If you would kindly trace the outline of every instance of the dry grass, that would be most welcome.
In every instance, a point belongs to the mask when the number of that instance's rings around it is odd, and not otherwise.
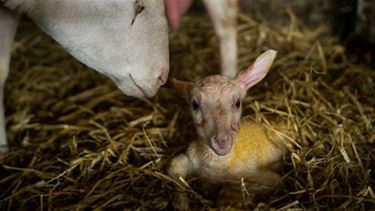
[[[172,208],[171,192],[174,184],[165,173],[165,168],[171,158],[185,147],[195,134],[185,103],[172,89],[162,88],[156,97],[150,100],[141,100],[124,96],[108,80],[80,64],[68,55],[54,42],[25,22],[23,26],[24,33],[18,36],[13,54],[12,69],[6,88],[6,101],[8,134],[12,147],[10,152],[0,156],[0,210],[45,210],[50,209],[65,210],[106,209],[156,210]],[[375,154],[375,132],[374,127],[375,111],[375,72],[351,56],[347,55],[344,48],[335,39],[324,34],[324,27],[309,30],[289,11],[289,25],[274,25],[241,15],[239,24],[240,68],[245,68],[263,51],[270,48],[278,49],[278,57],[267,79],[250,91],[244,104],[244,116],[264,123],[268,114],[277,115],[288,120],[298,135],[290,154],[285,159],[283,185],[269,197],[249,206],[260,209],[315,208],[369,209],[375,206],[375,182],[374,178]],[[219,62],[217,41],[207,20],[200,17],[190,17],[185,20],[186,29],[171,34],[171,75],[181,79],[194,80],[219,71]],[[204,182],[190,181],[191,207],[199,209],[213,207],[214,194],[206,191]]]

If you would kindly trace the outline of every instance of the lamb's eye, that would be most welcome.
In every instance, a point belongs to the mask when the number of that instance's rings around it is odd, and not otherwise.
[[[199,107],[199,104],[194,100],[192,102],[192,107],[195,112]]]
[[[235,105],[238,109],[239,107],[240,109],[241,103],[240,99],[238,99],[235,104]]]

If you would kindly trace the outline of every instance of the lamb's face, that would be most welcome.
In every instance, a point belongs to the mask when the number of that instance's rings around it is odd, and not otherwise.
[[[232,80],[226,77],[219,75],[209,76],[196,83],[180,81],[173,79],[172,82],[177,90],[186,98],[191,105],[192,115],[197,129],[197,133],[205,143],[209,145],[216,154],[221,155],[225,155],[229,153],[239,129],[241,113],[241,102],[249,88],[256,84],[266,76],[276,55],[276,51],[269,50],[258,57],[253,65],[252,65],[235,79]]]
[[[219,155],[224,155],[230,152],[235,138],[238,132],[241,115],[241,103],[244,94],[240,87],[233,81],[223,76],[217,75],[213,76],[210,76],[199,82],[197,84],[190,92],[190,101],[193,118],[196,126],[197,132],[200,137],[205,143],[209,145],[214,152]]]

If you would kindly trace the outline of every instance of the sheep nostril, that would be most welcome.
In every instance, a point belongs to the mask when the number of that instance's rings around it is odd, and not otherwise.
[[[163,85],[167,82],[168,76],[168,72],[170,72],[166,69],[163,69],[162,73],[161,74],[158,78],[158,83],[161,87]]]
[[[161,86],[165,84],[166,83],[166,79],[165,81],[160,75],[158,79],[158,84]]]

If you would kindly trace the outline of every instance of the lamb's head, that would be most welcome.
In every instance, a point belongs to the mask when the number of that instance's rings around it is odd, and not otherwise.
[[[192,116],[196,126],[197,132],[201,139],[218,155],[225,155],[229,153],[239,129],[241,115],[242,101],[245,96],[248,89],[263,79],[269,70],[276,55],[276,51],[270,50],[258,57],[254,63],[244,72],[234,79],[230,79],[220,75],[209,76],[197,82],[186,82],[173,79],[171,80],[177,90],[186,98],[191,105]]]

